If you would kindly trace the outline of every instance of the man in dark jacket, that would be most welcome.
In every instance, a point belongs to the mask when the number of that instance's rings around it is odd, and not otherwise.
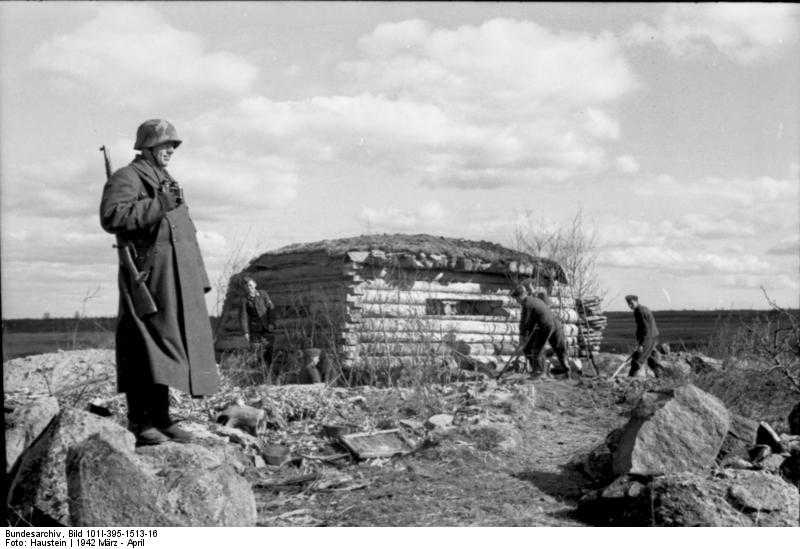
[[[631,358],[631,365],[629,376],[636,377],[645,375],[642,366],[645,362],[658,378],[662,374],[663,367],[654,356],[655,348],[658,343],[658,329],[652,312],[646,307],[640,304],[636,295],[627,295],[625,298],[628,305],[633,311],[636,325],[635,341],[637,346]]]
[[[116,235],[120,246],[129,245],[135,252],[136,267],[146,278],[146,284],[156,304],[157,313],[138,316],[132,303],[132,277],[121,264],[118,279],[120,296],[116,341],[118,390],[127,396],[129,426],[136,436],[138,444],[157,444],[170,439],[183,442],[191,439],[191,435],[174,424],[169,415],[169,386],[195,396],[210,395],[218,390],[219,380],[214,356],[212,335],[204,294],[211,289],[196,238],[196,230],[183,200],[182,190],[166,170],[172,154],[181,143],[173,126],[165,120],[147,120],[138,128],[135,149],[141,151],[129,165],[115,172],[104,186],[100,209],[100,218],[103,229]]]
[[[251,348],[261,355],[265,367],[269,367],[272,361],[274,339],[272,333],[274,329],[272,318],[274,307],[266,291],[258,290],[255,280],[250,277],[245,277],[246,294],[240,306],[240,325],[244,335],[250,344]]]
[[[518,285],[511,294],[521,306],[521,313],[519,325],[520,344],[527,342],[524,349],[525,355],[533,370],[532,375],[535,379],[549,373],[545,368],[544,355],[545,345],[549,342],[562,368],[569,376],[569,369],[566,357],[566,346],[563,333],[552,313],[549,306],[539,297],[528,295],[523,285]]]

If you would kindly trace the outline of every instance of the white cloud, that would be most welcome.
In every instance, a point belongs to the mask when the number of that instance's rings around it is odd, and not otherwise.
[[[381,231],[418,232],[434,231],[442,227],[447,214],[439,202],[431,201],[423,204],[415,210],[406,210],[393,207],[377,208],[363,206],[358,216],[359,220],[369,232]]]
[[[618,139],[620,134],[619,123],[601,110],[593,108],[588,108],[586,112],[587,120],[584,126],[590,135],[600,139]]]
[[[496,19],[477,26],[465,26],[454,29],[434,28],[423,20],[383,24],[359,40],[360,57],[338,65],[342,86],[328,95],[281,101],[262,96],[250,96],[233,105],[199,117],[191,124],[206,139],[246,139],[255,147],[289,157],[306,166],[337,162],[400,174],[410,183],[467,188],[488,188],[539,181],[562,181],[575,173],[597,173],[607,165],[605,143],[619,138],[620,126],[614,115],[614,104],[638,85],[617,41],[611,34],[555,33],[531,22]]]
[[[800,281],[785,274],[774,274],[766,273],[759,275],[748,274],[740,275],[726,275],[722,277],[722,282],[724,286],[729,288],[753,290],[763,288],[769,293],[773,291],[786,290],[791,290],[796,291],[800,289]],[[789,305],[796,307],[796,303]]]
[[[683,216],[678,220],[677,224],[678,228],[683,230],[688,235],[703,239],[718,239],[748,237],[756,236],[758,233],[757,229],[751,221],[746,219],[740,219],[718,215],[710,215],[695,213],[690,213]]]
[[[746,64],[770,58],[783,51],[790,51],[798,39],[798,9],[792,4],[744,3],[701,3],[668,6],[655,26],[645,23],[634,25],[627,34],[627,39],[635,44],[656,43],[665,45],[671,53],[677,56],[689,56],[700,55],[713,48],[740,63]]]
[[[800,182],[787,179],[777,179],[766,176],[750,178],[731,178],[707,177],[697,180],[686,180],[678,181],[667,175],[662,175],[655,178],[642,178],[632,192],[649,200],[676,201],[695,210],[704,208],[714,210],[763,227],[767,225],[795,226],[798,218],[798,194],[800,190]]]
[[[67,76],[93,91],[95,97],[104,97],[108,102],[125,105],[146,106],[157,99],[162,102],[167,98],[187,97],[202,92],[216,92],[226,94],[240,94],[249,90],[259,72],[255,66],[231,53],[207,51],[201,39],[192,33],[179,30],[167,23],[155,8],[145,4],[113,3],[97,5],[96,17],[70,33],[58,36],[40,44],[33,54],[32,61],[34,67],[58,74],[61,81]]]
[[[771,255],[786,256],[792,256],[796,257],[800,256],[800,236],[794,235],[783,239],[769,248],[766,253]]]
[[[617,249],[603,250],[600,255],[600,264],[610,267],[656,269],[662,272],[687,275],[736,274],[756,274],[768,272],[770,268],[770,264],[752,254],[737,255],[723,255],[706,252],[655,246],[637,246],[621,250]]]
[[[615,163],[618,171],[625,174],[630,174],[637,173],[640,167],[638,162],[633,156],[629,155],[623,155],[618,157],[617,158]]]
[[[193,149],[181,149],[182,155],[169,170],[183,185],[187,200],[196,216],[200,219],[218,221],[236,219],[242,220],[264,218],[264,213],[273,208],[285,206],[296,198],[299,181],[296,164],[280,156],[266,155],[252,155],[239,152],[222,151],[213,147],[200,147]]]

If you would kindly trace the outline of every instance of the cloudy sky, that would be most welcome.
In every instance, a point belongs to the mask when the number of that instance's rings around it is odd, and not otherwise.
[[[130,161],[136,126],[145,119],[164,116],[175,124],[184,141],[169,170],[183,184],[212,280],[223,278],[232,263],[285,244],[373,232],[422,232],[511,243],[516,226],[533,218],[539,225],[562,226],[580,210],[599,236],[600,276],[608,291],[607,310],[624,308],[623,294],[635,291],[652,309],[764,308],[761,285],[782,305],[799,305],[798,152],[800,148],[800,35],[798,7],[787,5],[434,4],[68,3],[5,3],[0,4],[0,147],[3,317],[69,316],[83,307],[88,315],[113,315],[116,311],[116,263],[112,236],[100,230],[97,211],[104,175],[99,144],[109,145],[116,168]],[[208,298],[212,313],[218,300],[213,293]]]

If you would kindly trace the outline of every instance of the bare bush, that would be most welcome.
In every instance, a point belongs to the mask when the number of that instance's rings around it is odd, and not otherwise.
[[[525,221],[515,228],[514,245],[518,250],[539,257],[544,257],[557,261],[562,267],[577,299],[592,296],[605,297],[605,293],[600,284],[597,266],[598,256],[598,237],[596,229],[587,227],[582,211],[579,210],[566,226],[556,226],[548,225],[531,211],[525,212]]]
[[[717,356],[745,361],[763,370],[765,374],[775,372],[784,377],[793,391],[800,393],[800,311],[786,309],[777,305],[762,287],[765,299],[770,306],[769,310],[748,319],[739,318],[727,320],[718,324],[716,334],[709,343],[708,352]]]

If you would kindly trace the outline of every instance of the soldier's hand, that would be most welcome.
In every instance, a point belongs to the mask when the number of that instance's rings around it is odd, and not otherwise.
[[[179,202],[177,196],[170,192],[165,192],[159,191],[157,195],[158,199],[161,204],[163,209],[167,212],[173,210],[179,206]]]
[[[244,337],[249,343],[250,339],[249,333],[245,333],[244,336]]]

